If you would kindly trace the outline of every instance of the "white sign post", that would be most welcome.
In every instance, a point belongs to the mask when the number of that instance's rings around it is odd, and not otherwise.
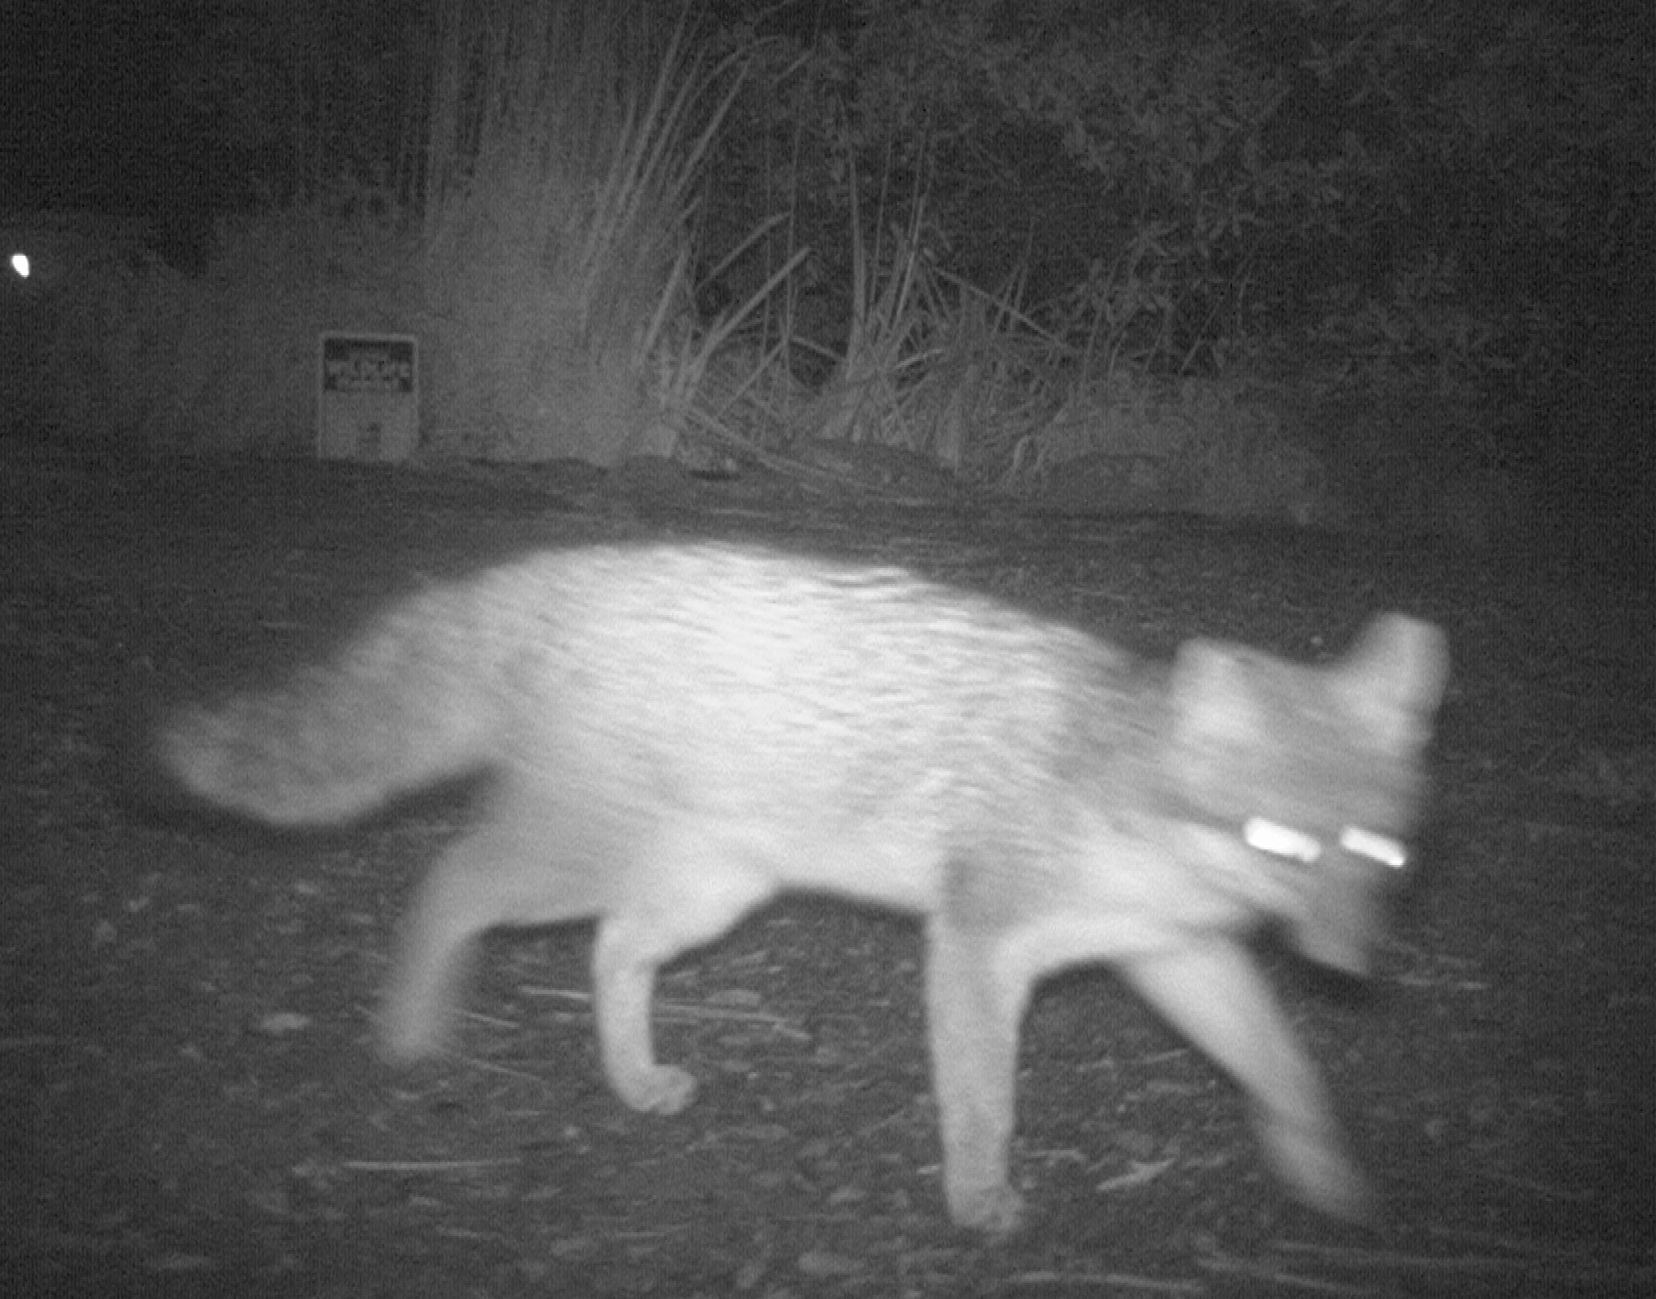
[[[397,462],[411,456],[418,441],[418,344],[414,336],[325,333],[320,336],[318,385],[318,457]]]

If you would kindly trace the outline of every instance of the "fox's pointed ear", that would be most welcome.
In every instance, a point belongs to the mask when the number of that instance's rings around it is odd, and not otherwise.
[[[1168,693],[1176,715],[1174,722],[1179,739],[1199,747],[1248,741],[1257,736],[1262,720],[1247,679],[1250,668],[1247,652],[1229,644],[1195,638],[1181,645],[1175,656]]]
[[[1428,736],[1430,720],[1442,703],[1450,668],[1447,638],[1435,625],[1393,612],[1373,618],[1337,667],[1347,701],[1398,748],[1421,747]]]

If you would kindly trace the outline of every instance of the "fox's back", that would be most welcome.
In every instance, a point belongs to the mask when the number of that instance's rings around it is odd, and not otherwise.
[[[1026,821],[1070,797],[1077,768],[1108,766],[1112,747],[1126,753],[1138,703],[1131,688],[1132,662],[1096,639],[983,597],[926,582],[900,570],[852,570],[821,561],[712,545],[595,549],[539,556],[495,573],[473,591],[477,625],[498,624],[505,640],[491,651],[505,769],[519,778],[569,781],[709,812],[798,823],[915,817],[946,821],[963,834],[1015,811]]]

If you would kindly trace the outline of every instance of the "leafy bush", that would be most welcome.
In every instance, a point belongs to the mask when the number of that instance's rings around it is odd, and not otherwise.
[[[225,116],[256,174],[265,249],[241,248],[242,278],[222,270],[185,353],[222,374],[230,320],[256,328],[255,296],[298,338],[350,311],[426,338],[430,443],[447,450],[524,459],[571,453],[607,464],[634,450],[777,452],[804,438],[875,441],[934,458],[979,482],[1028,485],[1066,455],[1114,455],[1142,470],[1151,442],[1172,476],[1144,489],[1158,500],[1239,501],[1288,500],[1325,479],[1363,500],[1410,495],[1392,480],[1416,467],[1512,461],[1534,397],[1570,359],[1570,342],[1652,231],[1651,85],[1643,69],[1656,18],[1630,0],[1567,9],[1530,0],[1503,6],[1421,0],[1203,0],[1178,6],[1087,0],[905,0],[817,10],[733,3],[716,7],[722,26],[663,26],[656,6],[434,0],[415,26],[384,0],[336,5],[400,35],[365,59],[321,0],[293,8],[336,39],[287,54],[269,14],[239,58],[209,40],[226,67],[258,74],[201,79],[222,98],[237,84],[269,112]],[[1071,416],[1180,406],[1187,409],[1176,457],[1134,419]],[[1229,448],[1214,393],[1244,393]],[[1312,453],[1346,461],[1331,477],[1305,464]]]

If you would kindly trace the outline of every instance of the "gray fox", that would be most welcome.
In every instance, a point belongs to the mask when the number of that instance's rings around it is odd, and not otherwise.
[[[655,1059],[649,1023],[654,980],[662,963],[718,937],[781,890],[815,890],[920,914],[927,934],[926,994],[947,1206],[955,1223],[1000,1234],[1018,1225],[1022,1205],[1008,1175],[1019,1024],[1036,981],[1063,966],[1106,961],[1242,1086],[1271,1163],[1297,1194],[1332,1214],[1363,1217],[1369,1198],[1314,1068],[1295,1041],[1246,947],[1252,929],[1279,922],[1308,957],[1360,975],[1423,795],[1422,760],[1449,666],[1437,628],[1397,614],[1378,616],[1339,663],[1301,666],[1237,645],[1193,640],[1168,664],[1143,661],[1084,631],[893,568],[855,567],[737,544],[635,544],[536,554],[395,603],[336,655],[275,689],[176,712],[153,736],[159,762],[191,796],[278,826],[334,824],[468,771],[493,773],[480,820],[428,873],[402,929],[379,1025],[386,1054],[402,1061],[437,1050],[477,937],[495,926],[541,926],[595,915],[594,1006],[602,1063],[613,1090],[633,1109],[673,1114],[692,1099],[693,1077]]]

